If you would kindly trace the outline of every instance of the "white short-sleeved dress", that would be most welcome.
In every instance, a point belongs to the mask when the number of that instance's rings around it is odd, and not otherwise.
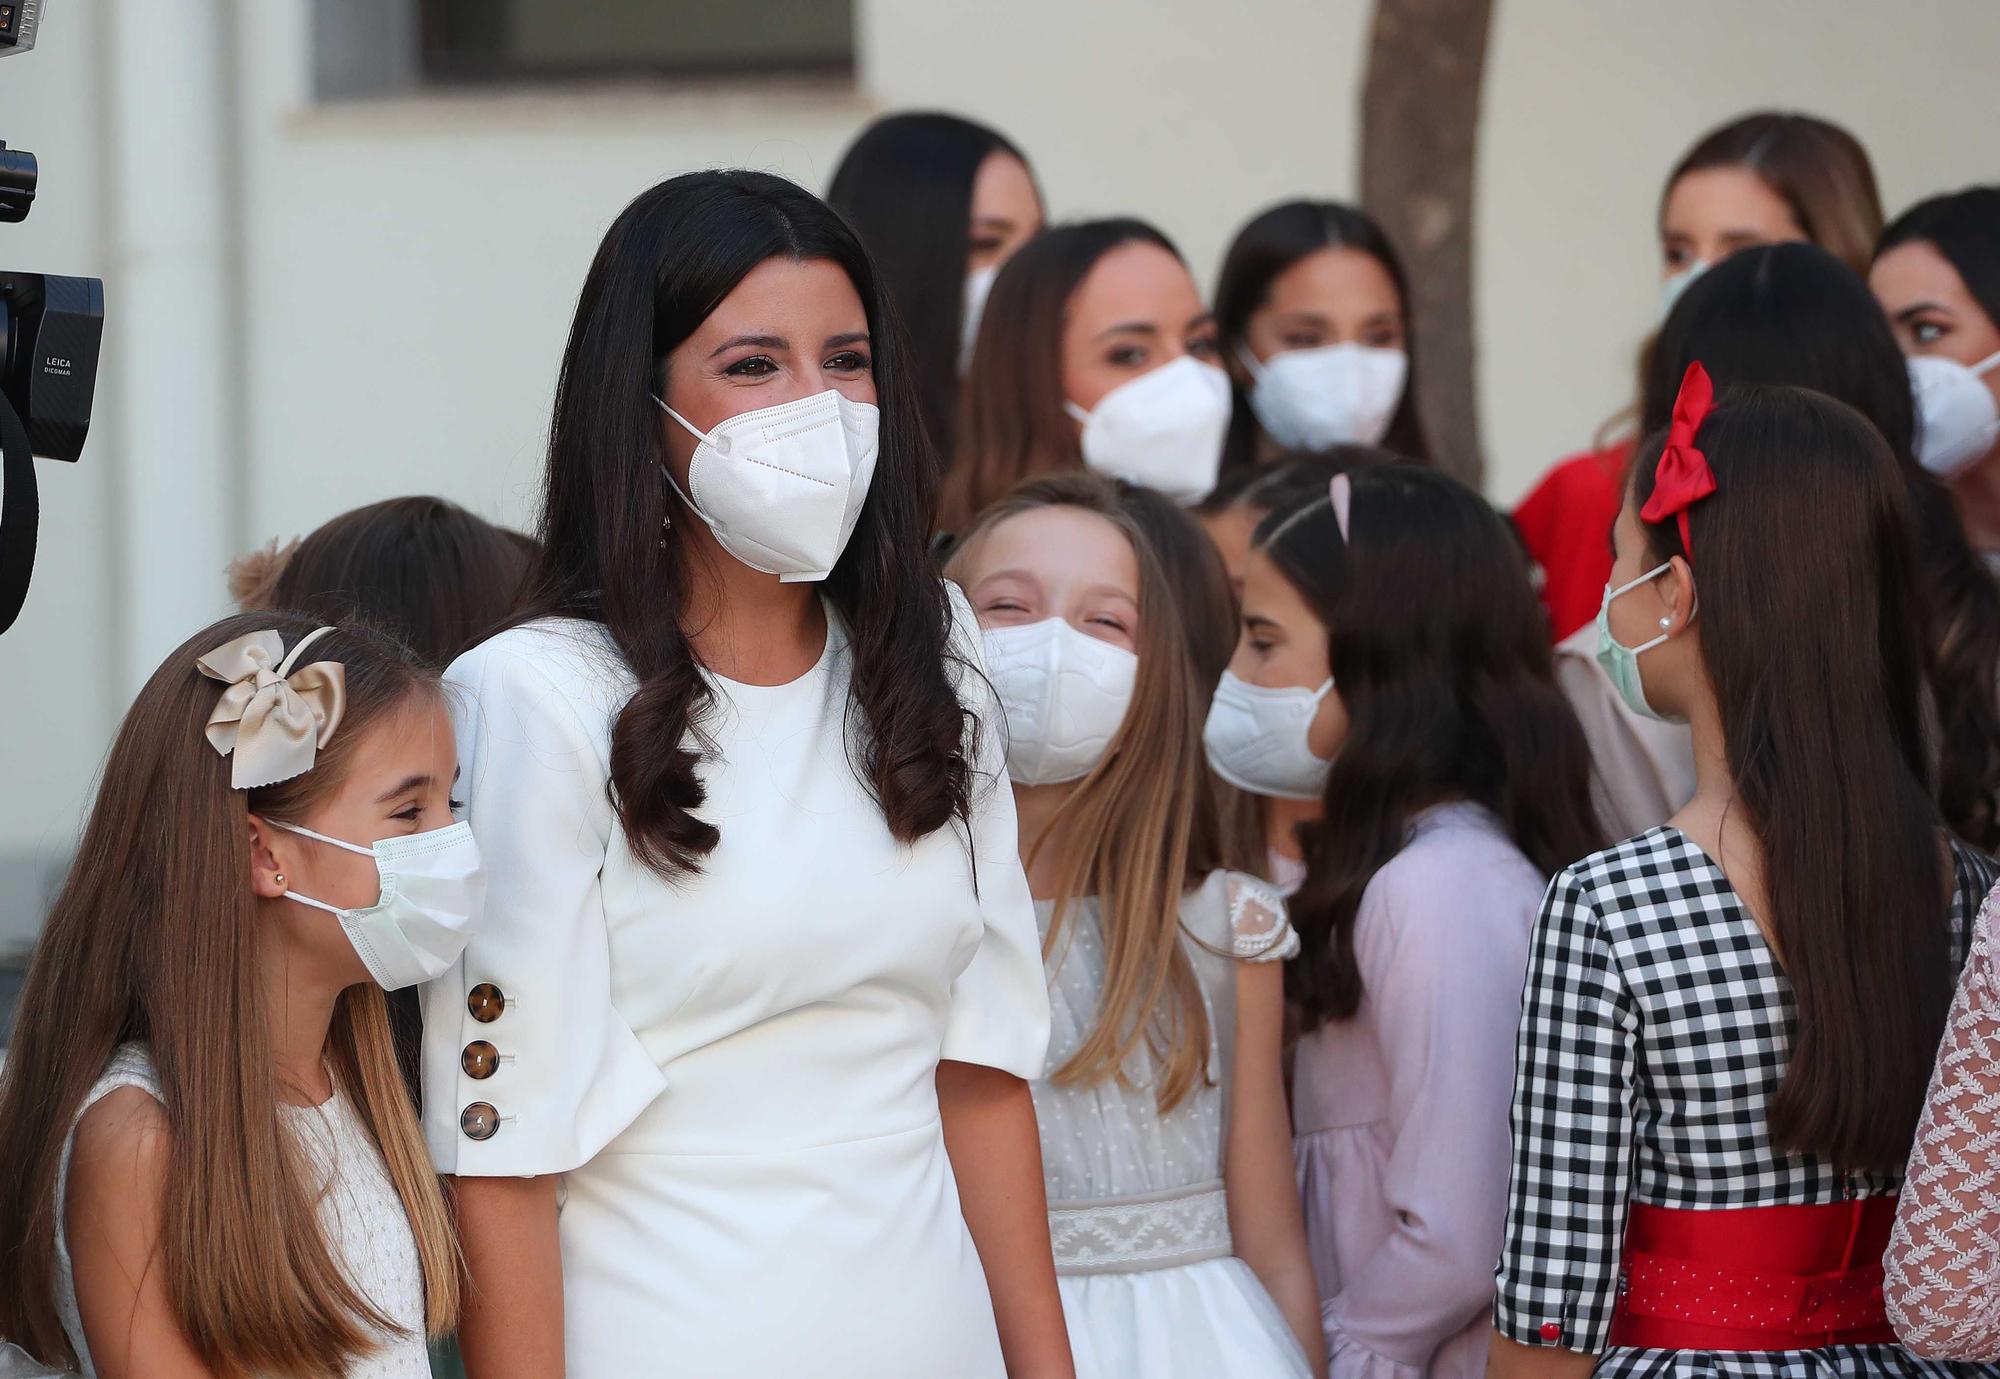
[[[983,1272],[963,1218],[942,1136],[934,1077],[940,1059],[981,1063],[1031,1079],[1041,1070],[1050,1022],[1035,915],[1020,865],[999,732],[979,732],[973,828],[947,827],[911,846],[897,842],[849,760],[850,641],[830,608],[826,648],[812,670],[786,685],[758,688],[714,676],[701,816],[722,834],[699,875],[670,885],[632,856],[607,797],[609,736],[635,681],[604,627],[550,619],[507,631],[469,652],[450,669],[465,805],[489,868],[488,919],[459,964],[425,992],[425,1130],[440,1172],[464,1176],[563,1175],[560,1221],[569,1379],[672,1373],[724,1379],[807,1373],[818,1379],[999,1379],[1004,1372]],[[954,591],[954,645],[976,666],[976,625]]]

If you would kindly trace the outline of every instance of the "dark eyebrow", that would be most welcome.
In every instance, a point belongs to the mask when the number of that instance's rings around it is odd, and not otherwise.
[[[1897,312],[1893,319],[1900,323],[1928,311],[1932,311],[1947,315],[1951,314],[1949,308],[1939,303],[1925,301],[1912,304]]]
[[[1244,617],[1246,627],[1268,628],[1280,631],[1284,630],[1280,624],[1271,619],[1254,614]]]
[[[713,358],[731,349],[744,346],[753,346],[770,349],[789,349],[789,342],[781,337],[769,335],[739,335],[728,340],[711,352],[709,358]]]
[[[869,343],[870,337],[868,332],[864,330],[838,334],[828,338],[825,343],[825,348],[832,349],[852,345]]]
[[[433,777],[427,773],[409,776],[393,788],[378,797],[376,803],[386,803],[406,794],[428,787],[433,782]]]
[[[1191,333],[1197,330],[1205,328],[1215,323],[1215,317],[1213,311],[1202,311],[1190,319],[1184,329],[1184,333]]]
[[[1012,219],[1002,216],[983,216],[974,218],[973,225],[983,227],[987,227],[1010,232],[1016,228],[1016,224]]]
[[[1103,339],[1114,334],[1125,333],[1133,333],[1157,337],[1160,333],[1157,326],[1148,322],[1126,322],[1109,327],[1099,333],[1096,339]]]

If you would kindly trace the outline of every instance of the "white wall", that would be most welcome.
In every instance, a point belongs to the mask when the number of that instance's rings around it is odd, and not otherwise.
[[[238,550],[384,496],[430,489],[510,523],[527,520],[554,374],[575,293],[602,228],[650,181],[686,168],[745,163],[823,188],[843,145],[878,109],[948,106],[1001,126],[1033,157],[1056,216],[1140,213],[1174,235],[1205,282],[1240,222],[1284,196],[1351,195],[1368,0],[1012,0],[860,0],[859,90],[813,86],[448,95],[314,107],[309,94],[308,0],[181,0],[230,18],[230,41],[208,65],[163,51],[156,100],[219,81],[233,145],[182,152],[198,168],[226,165],[234,218],[201,246],[237,262],[225,373],[239,381],[216,465],[232,477],[226,544]],[[1484,419],[1494,497],[1508,501],[1628,399],[1632,353],[1657,300],[1652,218],[1663,170],[1706,126],[1758,104],[1798,105],[1847,122],[1873,151],[1891,209],[1933,189],[2000,177],[1992,55],[2000,50],[2000,7],[1983,0],[1830,6],[1810,0],[1687,0],[1673,8],[1589,0],[1499,0],[1485,92],[1477,269]],[[135,396],[151,365],[185,344],[173,319],[134,319],[120,277],[161,270],[176,246],[122,243],[117,229],[140,222],[118,169],[148,117],[111,84],[112,56],[140,0],[54,0],[36,52],[0,62],[0,136],[43,157],[43,198],[26,226],[0,228],[0,263],[105,276],[112,327],[91,440],[80,467],[41,466],[45,532],[36,588],[20,626],[0,640],[0,947],[35,924],[18,882],[23,859],[62,856],[120,709],[163,650],[224,605],[219,554],[202,548],[135,558],[120,532],[146,532],[126,495],[162,486],[159,405]],[[184,608],[187,626],[134,625],[138,606]]]

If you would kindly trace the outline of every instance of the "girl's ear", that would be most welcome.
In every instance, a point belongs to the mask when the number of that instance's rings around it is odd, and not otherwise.
[[[254,892],[259,898],[274,899],[283,896],[289,888],[290,880],[285,859],[279,853],[290,853],[289,843],[279,841],[279,832],[255,815],[249,815],[248,820],[250,835],[250,881]]]
[[[1670,561],[1670,570],[1664,581],[1668,587],[1670,625],[1663,629],[1670,636],[1679,636],[1691,627],[1698,615],[1698,597],[1692,567],[1683,556],[1673,556]]]

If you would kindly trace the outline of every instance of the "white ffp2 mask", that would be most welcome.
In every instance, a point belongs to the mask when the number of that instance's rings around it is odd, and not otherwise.
[[[1283,447],[1320,451],[1336,444],[1376,445],[1387,431],[1403,393],[1408,375],[1408,355],[1400,349],[1371,347],[1350,342],[1330,346],[1284,351],[1260,362],[1246,346],[1239,349],[1239,357],[1252,376],[1251,407],[1266,432]]]
[[[961,326],[961,337],[958,370],[961,378],[967,373],[985,304],[998,273],[998,266],[988,266],[969,273],[965,282]]]
[[[1064,404],[1070,415],[1083,424],[1080,441],[1083,457],[1089,468],[1158,491],[1185,504],[1201,500],[1215,485],[1230,414],[1230,387],[1226,373],[1187,354],[1110,390],[1089,412],[1069,401]]]
[[[1322,703],[1335,686],[1330,677],[1315,690],[1298,687],[1274,689],[1250,685],[1226,669],[1217,687],[1204,728],[1204,743],[1211,768],[1226,782],[1256,795],[1300,801],[1321,799],[1332,762],[1311,752],[1308,733]]]
[[[854,402],[830,388],[812,396],[731,416],[704,434],[660,399],[653,400],[699,442],[690,460],[687,492],[667,478],[689,508],[709,526],[724,549],[746,566],[792,583],[825,580],[844,550],[863,509],[879,452],[879,408]]]
[[[376,860],[379,882],[379,897],[373,905],[349,910],[288,890],[285,897],[334,915],[373,979],[386,990],[395,990],[435,979],[457,962],[483,916],[486,874],[470,826],[462,821],[432,831],[383,839],[366,848],[298,826],[270,820],[274,827]]]
[[[986,629],[982,637],[986,672],[1003,706],[1008,731],[1007,760],[1011,780],[1031,786],[1079,780],[1097,765],[1122,723],[1133,695],[1138,662],[1134,653],[1082,632],[1060,617],[1030,624]]]
[[[1991,451],[2000,437],[2000,406],[1982,376],[2000,366],[2000,351],[1983,360],[1970,366],[1938,355],[1911,356],[1907,361],[1918,417],[1917,456],[1924,469],[1942,478],[1957,476]]]

